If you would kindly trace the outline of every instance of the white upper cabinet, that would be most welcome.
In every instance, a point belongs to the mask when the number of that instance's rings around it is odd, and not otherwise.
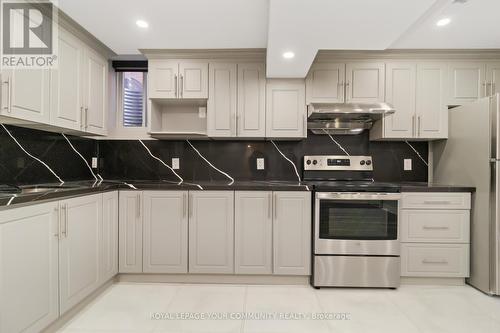
[[[143,234],[142,193],[138,191],[119,191],[119,273],[141,273],[143,269],[142,265],[143,253]]]
[[[237,124],[237,137],[258,138],[265,137],[266,113],[266,88],[265,65],[260,63],[243,63],[238,65],[238,74],[237,93],[238,95],[236,120]]]
[[[236,120],[237,98],[237,65],[228,63],[211,63],[209,74],[209,97],[207,103],[207,122],[208,136],[213,137],[233,137],[237,136]]]
[[[108,87],[107,83],[108,69],[107,60],[91,49],[86,47],[85,51],[84,64],[84,110],[83,127],[85,132],[98,135],[105,135],[107,132],[107,106],[108,102],[107,91]]]
[[[485,69],[485,63],[481,62],[452,62],[448,64],[448,78],[447,82],[448,90],[448,98],[447,105],[461,105],[467,102],[473,101],[486,95]]]
[[[424,139],[443,139],[448,137],[448,109],[445,101],[446,95],[446,73],[447,69],[445,63],[419,63],[417,66],[417,92],[416,115],[416,137]]]
[[[144,226],[143,231],[144,235],[143,258],[143,272],[148,273],[188,273],[188,218],[187,214],[188,208],[188,191],[143,191],[144,209]]]
[[[385,138],[409,138],[414,137],[415,133],[416,91],[416,64],[410,62],[404,63],[388,63],[386,66],[386,102],[392,105],[396,111],[395,113],[387,116],[383,119],[384,127],[383,129]]]
[[[149,98],[166,99],[208,99],[208,62],[202,61],[189,61],[169,60],[153,59],[148,61],[148,94]]]
[[[58,220],[57,211],[58,203],[54,202],[1,211],[0,216],[0,332],[40,332],[59,316],[58,284]]]
[[[486,66],[486,82],[487,86],[486,95],[489,96],[494,95],[492,94],[500,93],[500,62],[495,62],[493,63],[487,63]]]
[[[345,82],[345,63],[319,63],[317,64],[313,64],[306,79],[306,104],[315,103],[343,103],[345,96],[344,84]]]
[[[1,115],[48,125],[50,121],[50,70],[46,69],[12,69],[2,71],[1,80],[2,93],[1,104]]]
[[[189,273],[207,273],[234,274],[234,191],[190,191],[189,196],[189,268]]]
[[[346,64],[346,97],[345,101],[349,103],[371,103],[384,101],[384,96],[385,66],[383,62],[354,62]]]
[[[305,85],[303,80],[299,79],[271,79],[267,81],[266,106],[266,137],[273,138],[303,138],[307,137],[307,114],[305,100]]]
[[[59,42],[58,68],[51,70],[51,123],[56,126],[74,130],[82,130],[82,117],[84,113],[83,90],[84,76],[83,69],[84,45],[76,37],[60,28],[58,44]]]

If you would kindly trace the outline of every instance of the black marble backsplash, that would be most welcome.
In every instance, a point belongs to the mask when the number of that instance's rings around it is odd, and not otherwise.
[[[295,173],[289,162],[284,159],[270,141],[211,141],[190,141],[212,164],[237,180],[297,180]],[[109,180],[177,180],[170,170],[151,157],[138,140],[96,140],[67,136],[89,163],[92,156],[99,156],[99,167],[98,171],[103,178]],[[378,181],[427,181],[427,168],[410,147],[404,142],[370,142],[367,132],[356,136],[337,136],[333,137],[352,155],[372,155],[374,163],[374,178]],[[28,151],[48,164],[64,181],[87,180],[94,179],[87,167],[71,148],[64,138],[59,134],[8,126],[12,133]],[[17,185],[51,182],[57,182],[56,178],[42,165],[25,154],[6,133],[3,128],[0,128],[0,183],[19,184]],[[169,164],[174,156],[180,159],[179,175],[188,181],[225,180],[225,176],[212,169],[204,160],[199,157],[186,141],[169,141],[143,140],[153,154]],[[307,140],[297,141],[274,141],[280,150],[297,165],[300,174],[302,174],[302,155],[345,155],[328,136],[309,133]],[[412,142],[415,149],[427,160],[427,142]],[[413,171],[403,171],[403,158],[413,159]],[[265,157],[265,170],[256,170],[256,158]]]

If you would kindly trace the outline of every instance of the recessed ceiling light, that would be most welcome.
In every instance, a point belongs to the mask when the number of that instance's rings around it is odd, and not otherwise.
[[[143,20],[137,20],[136,23],[137,26],[141,28],[148,28],[149,25],[148,22],[147,22]]]
[[[282,56],[283,56],[283,58],[287,59],[291,59],[295,57],[295,56],[294,52],[288,51],[286,52],[284,52]]]
[[[451,19],[449,18],[443,18],[439,20],[436,23],[437,26],[444,26],[448,25],[451,21]]]

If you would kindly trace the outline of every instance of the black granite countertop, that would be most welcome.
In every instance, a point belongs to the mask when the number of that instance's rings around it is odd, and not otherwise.
[[[168,181],[104,181],[100,182],[86,181],[79,182],[67,182],[62,185],[56,184],[43,184],[25,187],[23,193],[0,193],[0,209],[25,205],[35,202],[57,200],[84,195],[116,190],[188,190],[192,191],[201,190],[233,190],[250,191],[254,190],[271,191],[313,191],[313,186],[307,184],[294,181],[237,181],[233,182],[221,181],[186,182],[180,183]],[[411,182],[407,183],[394,183],[400,186],[400,192],[474,192],[476,188],[468,186],[463,186]],[[36,187],[41,189],[37,192]]]

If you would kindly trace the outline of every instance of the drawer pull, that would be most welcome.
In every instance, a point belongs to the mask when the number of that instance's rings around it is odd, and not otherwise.
[[[422,203],[427,204],[442,204],[446,205],[449,204],[453,204],[449,201],[441,200],[442,201],[436,200],[427,200]]]
[[[425,259],[421,261],[423,262],[421,263],[426,264],[448,264],[448,261],[444,259],[442,260],[431,260]]]
[[[448,230],[449,228],[450,227],[442,226],[423,226],[423,229],[430,230]]]

